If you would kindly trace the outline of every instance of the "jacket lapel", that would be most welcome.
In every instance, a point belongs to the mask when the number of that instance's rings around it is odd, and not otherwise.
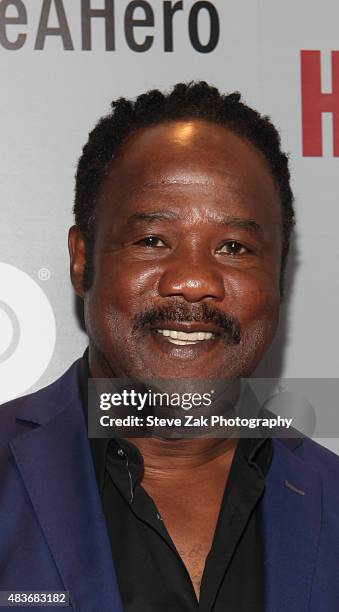
[[[265,593],[266,597],[265,612],[306,612],[309,608],[312,583],[312,576],[316,559],[318,542],[320,534],[322,493],[320,476],[292,451],[288,447],[287,441],[274,440],[274,453],[271,468],[268,475],[263,503],[263,524],[265,571]],[[301,441],[293,441],[298,445]]]
[[[33,406],[31,413],[26,408],[24,421],[37,422],[36,414],[43,415],[43,423],[12,441],[10,446],[40,524],[64,584],[70,596],[70,602],[76,612],[91,612],[102,609],[106,612],[122,612],[122,606],[118,589],[106,527],[91,457],[83,413],[79,398],[75,397],[73,388],[73,400],[63,409],[62,403],[51,418],[53,407],[46,405],[46,411],[38,410],[38,406]],[[64,390],[71,376],[70,371],[64,377]]]

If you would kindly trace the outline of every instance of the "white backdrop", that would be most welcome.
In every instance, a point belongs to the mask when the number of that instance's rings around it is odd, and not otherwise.
[[[36,389],[57,378],[84,349],[87,340],[75,317],[75,304],[68,273],[67,230],[72,221],[73,186],[76,163],[88,133],[100,116],[108,112],[111,100],[121,95],[132,97],[150,88],[168,88],[180,80],[204,79],[226,92],[239,90],[247,103],[270,116],[281,132],[283,146],[290,154],[298,224],[289,270],[289,279],[281,326],[272,348],[256,374],[263,376],[337,378],[339,369],[339,243],[337,236],[339,221],[338,182],[339,128],[339,51],[338,32],[339,4],[333,0],[284,0],[222,0],[211,2],[185,0],[181,2],[110,0],[0,0],[0,57],[1,85],[0,108],[0,261],[0,402]],[[171,50],[169,13],[172,6],[178,9],[173,16]],[[339,440],[333,438],[325,443],[339,453]],[[151,48],[135,51],[136,45],[144,44]],[[133,19],[143,19],[145,24],[133,25]],[[164,9],[168,13],[164,28]]]

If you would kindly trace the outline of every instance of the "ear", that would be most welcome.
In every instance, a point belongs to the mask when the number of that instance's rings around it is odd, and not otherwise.
[[[86,260],[86,247],[84,235],[77,226],[72,226],[69,231],[68,240],[68,247],[70,258],[70,273],[72,284],[76,293],[82,298],[84,297],[84,275]]]

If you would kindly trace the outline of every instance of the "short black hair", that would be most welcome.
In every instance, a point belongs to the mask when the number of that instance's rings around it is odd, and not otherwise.
[[[221,94],[218,89],[201,80],[200,82],[177,83],[169,93],[163,93],[157,89],[148,91],[131,101],[121,97],[111,103],[112,110],[110,114],[100,119],[90,134],[78,163],[76,176],[74,214],[76,224],[82,232],[86,240],[87,261],[84,284],[85,290],[89,289],[92,272],[92,258],[95,229],[95,213],[98,196],[101,186],[111,164],[119,149],[129,135],[141,128],[173,120],[188,119],[202,119],[218,124],[245,138],[259,150],[266,160],[281,199],[283,228],[283,242],[281,264],[280,289],[282,295],[284,274],[290,243],[291,231],[295,222],[295,218],[287,155],[282,151],[279,133],[267,116],[263,116],[242,102],[240,93],[236,92],[225,95]]]

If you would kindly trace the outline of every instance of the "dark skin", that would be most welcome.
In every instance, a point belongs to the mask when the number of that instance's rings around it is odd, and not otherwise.
[[[84,293],[83,282],[86,254],[84,239],[79,229],[72,227],[69,236],[72,281],[77,294],[84,298],[86,328],[89,336],[90,369],[94,377],[223,378],[249,377],[272,341],[278,324],[280,299],[279,281],[282,240],[282,217],[279,196],[267,164],[262,155],[252,144],[223,127],[202,120],[180,120],[145,128],[130,136],[111,166],[100,191],[94,252],[94,273],[91,288]],[[198,597],[205,560],[211,546],[221,502],[236,444],[234,440],[204,438],[173,440],[138,438],[133,440],[143,454],[145,467],[142,484],[156,504],[175,545],[185,564]],[[203,331],[215,334],[211,339],[183,346],[175,344],[158,332],[158,328],[189,332]],[[214,313],[229,316],[239,324],[240,338],[234,343],[219,319],[204,317],[204,304]],[[138,316],[167,306],[173,314],[169,321],[159,320],[135,326]],[[181,306],[187,318],[176,316]]]

